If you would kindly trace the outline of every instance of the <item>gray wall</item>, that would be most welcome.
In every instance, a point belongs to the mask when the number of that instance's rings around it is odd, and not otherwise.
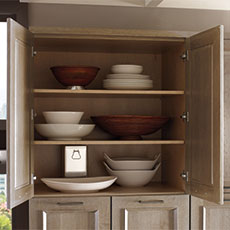
[[[224,24],[226,32],[230,32],[230,11],[197,10],[184,9],[146,8],[127,7],[95,6],[67,5],[63,4],[29,4],[29,26],[45,26],[84,27],[107,28],[142,29],[170,30],[191,31],[201,31],[220,24]]]

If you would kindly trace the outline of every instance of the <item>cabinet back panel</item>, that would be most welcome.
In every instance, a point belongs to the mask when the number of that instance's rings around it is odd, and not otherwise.
[[[50,70],[50,67],[55,66],[64,66],[62,65],[77,66],[81,65],[84,66],[96,66],[101,68],[97,75],[95,79],[87,88],[94,89],[98,89],[102,88],[102,82],[107,74],[111,73],[111,66],[115,64],[137,64],[143,66],[143,74],[150,75],[153,81],[154,89],[161,89],[161,55],[146,54],[124,53],[89,53],[81,52],[83,53],[65,52],[39,52],[34,59],[35,74],[34,81],[34,88],[64,88],[55,78]]]

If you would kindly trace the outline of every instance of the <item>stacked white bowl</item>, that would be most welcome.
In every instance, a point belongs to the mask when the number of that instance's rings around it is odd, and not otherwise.
[[[95,126],[96,125],[90,124],[79,124],[80,120],[84,113],[85,112],[65,111],[45,111],[47,112],[43,112],[43,117],[44,116],[47,123],[48,124],[35,124],[36,129],[40,135],[46,137],[50,140],[81,140],[81,138],[86,136],[90,134],[93,130]]]
[[[159,163],[160,155],[160,154],[155,157],[153,158],[155,159],[138,158],[128,157],[116,158],[112,158],[108,156],[108,155],[104,153],[104,158],[105,162],[104,163],[106,170],[110,176],[116,176],[117,178],[116,183],[124,187],[140,187],[145,185],[149,183],[152,179],[156,173],[160,166],[160,161]]]
[[[143,70],[143,66],[139,65],[127,65],[124,64],[120,65],[113,65],[111,69],[112,73],[113,74],[108,74],[106,78],[103,82],[103,86],[105,89],[124,90],[143,90],[152,89],[153,87],[153,82],[150,78],[150,76],[141,74]]]

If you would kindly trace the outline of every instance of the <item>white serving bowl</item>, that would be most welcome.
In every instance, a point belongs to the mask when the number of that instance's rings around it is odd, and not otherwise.
[[[41,178],[42,182],[46,184],[49,187],[55,190],[56,190],[67,193],[89,192],[96,192],[96,191],[104,189],[110,186],[116,181],[117,177],[113,176],[107,176],[103,177],[96,177],[76,178]]]
[[[109,167],[114,170],[149,170],[153,169],[154,165],[156,164],[160,157],[160,154],[159,154],[153,159],[140,158],[126,157],[114,158],[110,158],[105,152],[104,154],[104,158]]]
[[[118,177],[117,178],[116,183],[124,187],[140,187],[145,185],[149,183],[156,173],[160,166],[160,163],[157,164],[153,170],[113,170],[104,162],[103,162],[109,175]]]
[[[108,74],[107,77],[107,79],[150,79],[150,76],[149,75],[135,74]]]
[[[35,127],[39,134],[42,136],[46,137],[51,140],[81,140],[81,138],[86,136],[90,134],[93,130],[95,126],[96,125],[90,124],[44,124],[35,124]]]
[[[45,119],[48,124],[77,124],[79,123],[82,116],[83,116],[84,112],[65,111],[64,111],[46,111],[42,113],[45,118]]]
[[[139,74],[143,71],[143,67],[140,65],[136,65],[124,64],[120,64],[118,65],[113,65],[111,69],[112,72],[118,74]]]

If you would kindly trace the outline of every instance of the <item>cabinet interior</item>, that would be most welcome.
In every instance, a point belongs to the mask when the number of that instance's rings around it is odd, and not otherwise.
[[[118,94],[94,93],[81,93],[72,94],[58,93],[34,93],[34,109],[36,113],[35,123],[45,123],[42,112],[52,110],[85,111],[80,124],[92,123],[90,116],[119,114],[142,115],[162,115],[171,117],[170,123],[162,130],[147,136],[142,136],[144,140],[182,140],[182,144],[144,144],[140,141],[126,144],[121,141],[117,144],[106,142],[115,138],[96,127],[94,131],[81,142],[71,143],[75,145],[87,145],[88,155],[88,176],[102,176],[107,174],[102,163],[104,151],[111,156],[143,156],[152,157],[157,153],[162,153],[161,160],[161,168],[153,179],[154,183],[141,188],[124,188],[114,185],[110,188],[96,194],[100,195],[105,193],[110,194],[122,195],[132,193],[139,194],[184,193],[184,180],[180,176],[185,166],[185,147],[183,143],[185,139],[185,124],[180,117],[185,110],[185,95],[167,95],[135,94],[134,90],[132,94],[120,92]],[[93,90],[99,89],[103,90],[102,84],[103,80],[110,71],[112,64],[134,64],[143,65],[144,69],[143,74],[151,75],[154,85],[153,90],[185,90],[185,64],[181,57],[185,49],[185,39],[171,38],[161,38],[153,39],[142,37],[134,39],[126,36],[114,37],[90,37],[86,38],[65,36],[59,37],[48,36],[35,36],[35,49],[37,53],[34,59],[33,70],[34,92],[38,89],[65,89],[56,80],[50,70],[50,66],[63,65],[72,65],[99,66],[100,70],[96,78],[87,88]],[[70,143],[49,143],[35,132],[34,139],[34,171],[37,178],[35,182],[35,196],[42,196],[48,194],[61,194],[50,190],[44,186],[40,186],[42,177],[63,177],[63,146]],[[105,144],[86,144],[91,140],[96,141],[102,140]]]

